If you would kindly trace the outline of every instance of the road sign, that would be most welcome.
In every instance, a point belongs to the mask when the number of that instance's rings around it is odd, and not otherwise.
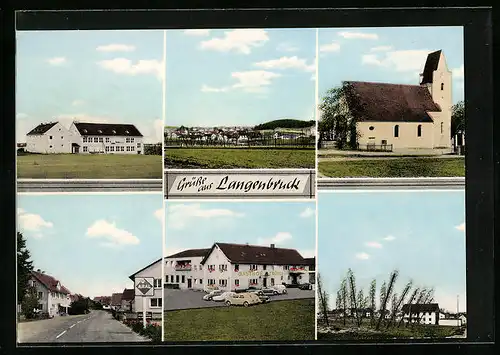
[[[142,278],[135,278],[135,295],[137,296],[141,296],[145,297],[154,295],[154,278],[150,277],[144,277]]]

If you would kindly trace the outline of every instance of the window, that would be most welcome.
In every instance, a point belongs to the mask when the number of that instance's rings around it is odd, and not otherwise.
[[[83,148],[83,152],[87,152],[88,150],[87,146],[84,146]]]
[[[399,137],[399,125],[395,125],[394,128],[394,137]]]
[[[214,285],[215,283],[215,279],[208,279],[208,285]]]
[[[443,134],[444,126],[443,122],[441,122],[440,126],[441,134]]]
[[[86,143],[87,142],[87,138],[85,135],[83,138],[83,143]]]
[[[140,148],[141,147],[141,143],[137,143],[137,148]]]
[[[38,299],[42,299],[43,297],[43,292],[38,292]]]
[[[202,285],[203,283],[203,279],[199,279],[199,284]]]
[[[250,270],[253,271],[257,270],[257,265],[250,265]]]
[[[151,298],[150,301],[150,307],[153,308],[157,308],[162,307],[162,299],[160,298]]]
[[[286,266],[283,266],[283,270],[289,270],[289,266],[288,265],[284,265]]]
[[[131,151],[135,151],[135,147],[133,146],[129,147],[131,148]]]
[[[219,282],[219,286],[224,287],[228,286],[227,285],[227,279],[220,279]]]
[[[194,265],[194,271],[197,271],[197,265]]]
[[[179,275],[176,275],[176,283],[179,283]]]
[[[220,272],[227,271],[227,264],[223,264],[219,265],[219,270]]]
[[[249,282],[250,285],[256,285],[258,284],[258,280],[256,279],[250,279]]]
[[[382,140],[381,143],[383,145],[387,145],[387,140]]]
[[[169,277],[167,274],[165,277],[165,283],[168,283],[169,281]]]
[[[235,272],[238,272],[239,270],[239,264],[235,264],[234,269]]]
[[[371,131],[375,130],[374,129],[374,126],[370,126],[369,129]]]
[[[127,150],[129,153],[130,149],[130,146],[127,146],[126,148],[126,152]]]
[[[235,279],[235,286],[239,286],[239,279]]]
[[[106,137],[105,140],[106,143],[109,143],[110,142],[110,138],[108,137]]]
[[[267,265],[263,265],[263,270],[266,270]]]
[[[52,148],[54,146],[50,145],[49,148]]]
[[[109,152],[110,147],[108,146],[106,146],[105,149],[106,152]]]
[[[110,146],[110,151],[112,151],[112,153],[115,149],[115,147],[114,146]]]
[[[94,143],[96,143],[100,140],[99,139],[98,137],[94,137]]]
[[[133,143],[134,143],[134,138],[132,138],[134,137],[130,138],[130,142]]]
[[[61,135],[61,139],[64,139],[63,135],[62,137]]]
[[[174,281],[174,275],[171,275],[171,281],[169,282],[173,283]]]
[[[203,269],[202,265],[200,263],[199,268],[199,270],[202,271]]]
[[[49,139],[52,139],[54,137],[50,136],[49,135]]]
[[[182,279],[181,283],[185,283],[185,275],[182,275]]]
[[[154,283],[154,288],[161,288],[161,281],[163,280],[159,279],[154,279],[153,285]]]
[[[441,90],[444,90],[444,83],[441,83]]]
[[[130,139],[128,136],[126,139],[126,143],[130,143]]]
[[[100,143],[103,143],[103,137],[99,137],[98,139]]]
[[[124,146],[121,146],[121,150],[123,153],[124,149]]]
[[[271,278],[271,286],[274,286],[275,284],[274,278]]]
[[[114,130],[111,131],[113,132],[111,133],[116,134],[116,131]]]
[[[421,137],[422,133],[422,125],[418,125],[417,128],[417,136],[420,137]]]

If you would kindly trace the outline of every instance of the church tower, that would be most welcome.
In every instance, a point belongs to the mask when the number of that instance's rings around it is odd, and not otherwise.
[[[451,148],[451,123],[452,101],[452,74],[447,65],[442,49],[428,54],[423,73],[421,75],[421,80],[420,85],[427,87],[432,97],[434,102],[438,104],[442,112],[431,114],[434,121],[434,148]]]

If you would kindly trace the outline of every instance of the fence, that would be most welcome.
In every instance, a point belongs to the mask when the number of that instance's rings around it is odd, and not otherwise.
[[[271,148],[302,149],[315,149],[315,136],[310,137],[302,137],[286,139],[284,138],[261,138],[242,141],[230,140],[232,141],[212,140],[188,139],[179,139],[165,138],[164,145],[165,143],[165,148],[187,148],[185,147],[194,148]]]
[[[391,144],[384,144],[380,145],[374,144],[366,144],[364,145],[358,144],[358,150],[367,151],[375,151],[392,152],[393,150],[393,145]]]

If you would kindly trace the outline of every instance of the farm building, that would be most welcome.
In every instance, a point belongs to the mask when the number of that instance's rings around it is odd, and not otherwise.
[[[344,87],[347,93],[342,98],[345,109],[356,122],[357,140],[360,149],[400,150],[411,149],[434,149],[451,150],[452,83],[452,74],[447,66],[444,53],[440,50],[428,54],[419,85],[408,85],[372,82],[346,81]]]
[[[144,154],[143,140],[143,136],[135,126],[131,124],[118,124],[88,123],[73,121],[68,131],[60,122],[42,123],[27,133],[26,144],[26,151],[33,153],[75,153],[73,154],[86,153],[121,154]]]
[[[440,315],[440,311],[438,303],[430,303],[428,304],[404,304],[402,308],[403,315],[403,319],[407,322],[420,322],[420,324],[435,325],[439,325]]]

